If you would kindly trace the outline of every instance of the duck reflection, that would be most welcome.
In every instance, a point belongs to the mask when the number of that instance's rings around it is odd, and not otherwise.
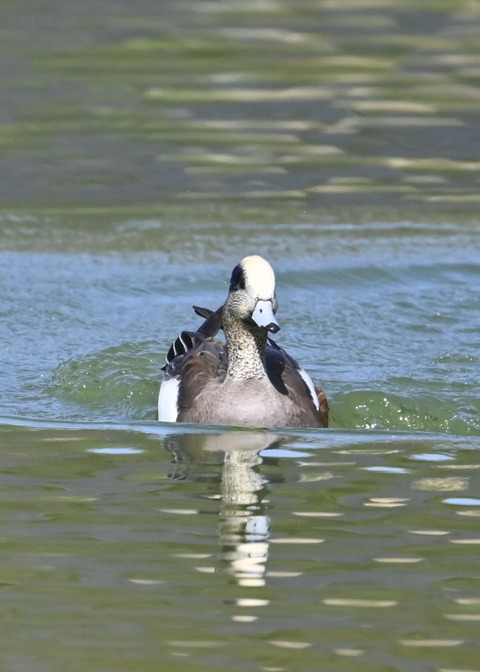
[[[167,438],[166,447],[174,457],[176,467],[170,477],[177,479],[212,479],[212,473],[208,465],[221,465],[220,480],[217,467],[214,472],[221,491],[211,497],[221,501],[217,531],[221,546],[220,567],[234,575],[240,585],[258,586],[264,585],[269,546],[270,528],[270,519],[267,513],[267,481],[257,469],[262,462],[260,451],[280,445],[287,439],[265,432],[230,431],[217,434],[195,434],[172,435]]]

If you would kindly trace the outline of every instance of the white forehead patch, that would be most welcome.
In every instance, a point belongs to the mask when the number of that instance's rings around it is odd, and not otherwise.
[[[253,255],[244,258],[240,263],[243,269],[247,286],[258,298],[266,300],[272,299],[275,293],[275,279],[274,272],[270,264],[263,258],[257,255]]]

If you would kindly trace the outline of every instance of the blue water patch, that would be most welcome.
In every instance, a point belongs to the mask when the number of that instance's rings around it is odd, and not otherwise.
[[[480,506],[480,499],[476,498],[472,498],[464,497],[466,498],[458,497],[448,498],[443,500],[443,503],[455,505],[460,506]]]
[[[411,455],[411,459],[416,460],[428,461],[435,462],[440,462],[454,460],[454,457],[447,455],[439,453],[424,453],[420,454]]]
[[[375,466],[371,467],[366,467],[362,470],[368,471],[384,473],[401,474],[410,473],[408,469],[397,467]]]
[[[270,449],[268,448],[260,452],[260,455],[271,458],[271,457],[284,458],[300,458],[311,457],[312,454],[304,452],[298,450],[294,450],[275,448]]]
[[[86,453],[89,452],[98,454],[115,455],[129,455],[143,453],[144,451],[140,449],[131,447],[108,447],[106,448],[95,448],[87,449]]]

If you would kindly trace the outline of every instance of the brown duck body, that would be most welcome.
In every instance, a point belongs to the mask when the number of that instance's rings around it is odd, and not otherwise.
[[[166,373],[159,400],[159,419],[194,423],[256,427],[326,427],[328,423],[328,404],[325,394],[313,385],[308,375],[295,360],[267,336],[267,331],[225,316],[225,307],[214,312],[196,307],[196,312],[207,319],[196,332],[182,332],[170,349],[165,369]],[[176,397],[175,401],[162,402],[162,391],[165,384]],[[215,338],[222,327],[226,330],[226,343]]]

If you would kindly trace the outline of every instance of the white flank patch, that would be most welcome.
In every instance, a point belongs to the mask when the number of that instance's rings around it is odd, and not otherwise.
[[[179,388],[179,380],[175,378],[171,378],[167,380],[163,380],[160,388],[158,402],[158,420],[164,422],[176,422],[178,414],[178,405],[177,407]]]
[[[240,263],[244,270],[246,282],[251,291],[260,299],[268,300],[273,298],[275,293],[275,279],[274,272],[270,264],[263,258],[257,255],[253,255],[244,258]]]
[[[309,388],[313,401],[317,410],[321,409],[318,397],[315,391],[314,385],[309,375],[304,369],[300,367],[298,371],[300,375]]]

